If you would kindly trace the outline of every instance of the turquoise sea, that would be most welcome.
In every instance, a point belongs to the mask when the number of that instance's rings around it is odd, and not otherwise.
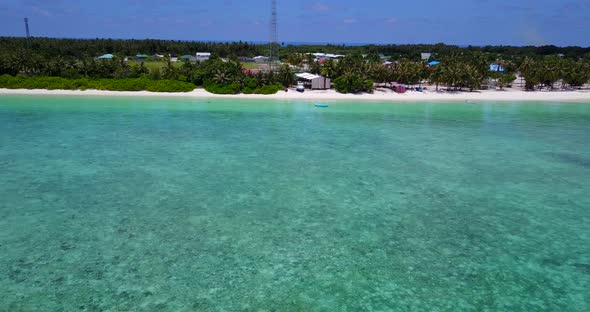
[[[515,102],[511,103],[416,103],[330,102],[328,108],[315,108],[312,102],[258,100],[116,97],[0,96],[0,311],[590,311],[590,103]]]

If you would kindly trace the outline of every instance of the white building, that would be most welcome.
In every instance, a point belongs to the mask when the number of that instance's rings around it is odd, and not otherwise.
[[[314,57],[314,61],[327,60],[334,59],[332,60],[339,59],[346,57],[344,55],[325,53],[312,53],[312,54]]]
[[[309,73],[298,73],[296,75],[299,81],[303,81],[305,86],[311,89],[329,89],[331,86],[331,80],[328,78],[322,76]]]
[[[265,56],[257,56],[253,58],[254,62],[261,63],[265,63],[269,62],[269,57]]]
[[[207,52],[197,52],[196,55],[196,61],[200,62],[209,60],[211,56],[211,53]]]

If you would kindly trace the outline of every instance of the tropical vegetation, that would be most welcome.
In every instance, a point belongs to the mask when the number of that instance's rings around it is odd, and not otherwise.
[[[0,37],[0,75],[4,75],[0,87],[34,87],[74,89],[90,88],[116,90],[191,90],[196,87],[202,87],[211,92],[225,94],[247,93],[272,94],[293,84],[295,70],[306,70],[332,80],[336,91],[346,93],[372,92],[375,87],[392,87],[393,82],[413,86],[429,83],[448,90],[478,90],[493,84],[502,89],[512,84],[519,76],[527,90],[566,88],[580,88],[590,81],[590,48],[545,46],[541,47],[461,47],[441,44],[431,45],[377,45],[355,46],[333,45],[281,45],[280,54],[283,65],[272,70],[258,70],[240,63],[239,58],[265,54],[269,46],[243,42],[225,43],[156,40],[68,39],[31,38],[27,49],[26,38]],[[186,59],[179,63],[172,62],[171,55],[192,54],[197,51],[208,51],[214,55],[210,60],[203,62],[192,62]],[[342,59],[317,61],[309,52],[344,54]],[[438,60],[438,64],[429,64],[421,58],[421,52],[432,52],[431,60]],[[104,53],[115,54],[112,59],[97,59]],[[135,61],[134,56],[141,53],[148,57]],[[490,70],[491,63],[503,70]]]
[[[2,75],[0,78],[0,88],[15,89],[44,89],[53,90],[57,89],[66,90],[86,90],[90,89],[95,90],[126,91],[142,91],[142,90],[154,92],[188,92],[195,88],[194,84],[190,83],[172,80],[153,80],[147,77],[137,78],[113,79],[104,78],[102,79],[92,79],[84,78],[72,79],[57,77],[26,77],[21,75],[16,77],[8,75]]]

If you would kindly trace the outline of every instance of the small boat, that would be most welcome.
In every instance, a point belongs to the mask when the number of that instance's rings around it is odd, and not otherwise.
[[[320,108],[325,108],[329,107],[329,105],[324,103],[315,103],[314,106]]]

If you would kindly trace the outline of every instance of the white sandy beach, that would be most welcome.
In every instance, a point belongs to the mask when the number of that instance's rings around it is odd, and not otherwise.
[[[182,93],[162,93],[143,91],[127,91],[75,90],[11,89],[0,89],[0,95],[61,95],[114,96],[154,96],[177,97],[210,98],[270,99],[287,100],[330,101],[336,100],[359,101],[390,101],[394,102],[413,101],[532,101],[559,101],[590,102],[590,89],[571,91],[541,91],[527,92],[510,88],[503,91],[490,90],[471,92],[444,92],[428,91],[423,92],[409,91],[403,94],[398,94],[386,89],[380,89],[371,94],[342,94],[332,90],[318,90],[301,93],[291,90],[287,92],[281,91],[273,95],[247,95],[243,94],[235,95],[218,95],[210,93],[203,89],[196,89],[190,92]]]

